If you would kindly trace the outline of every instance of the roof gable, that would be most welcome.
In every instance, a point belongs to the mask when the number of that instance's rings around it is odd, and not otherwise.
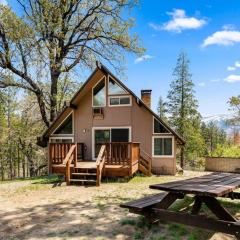
[[[77,106],[80,100],[88,91],[92,91],[92,88],[96,82],[98,80],[104,76],[104,74],[107,78],[108,74],[119,86],[120,87],[128,93],[132,95],[135,99],[137,103],[140,107],[143,106],[153,116],[171,133],[175,136],[180,144],[184,144],[185,142],[170,126],[166,123],[155,113],[139,98],[137,97],[133,91],[132,91],[115,76],[111,72],[110,70],[103,65],[98,64],[97,68],[96,68],[85,82],[75,94],[71,100],[69,105],[70,107],[65,108],[61,114],[60,112],[60,117],[64,112],[65,111],[69,111],[69,108],[76,106]],[[42,136],[45,138],[50,131],[49,130],[54,128],[54,125],[58,122],[58,118],[55,119],[55,120]]]

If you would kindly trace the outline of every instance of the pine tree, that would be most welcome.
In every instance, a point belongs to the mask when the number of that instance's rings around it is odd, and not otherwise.
[[[202,152],[203,139],[202,138],[200,128],[200,115],[197,110],[198,106],[198,103],[195,97],[194,86],[192,80],[192,76],[189,70],[189,60],[185,52],[181,52],[178,57],[176,66],[173,72],[173,79],[171,83],[167,98],[168,98],[168,104],[167,102],[170,123],[176,130],[186,141],[186,146],[181,148],[181,156],[180,163],[183,168],[184,165],[184,159],[196,156],[196,154]],[[196,150],[196,143],[199,146]]]
[[[164,120],[166,120],[166,114],[167,112],[166,103],[160,95],[158,103],[157,110],[159,117],[163,119]]]

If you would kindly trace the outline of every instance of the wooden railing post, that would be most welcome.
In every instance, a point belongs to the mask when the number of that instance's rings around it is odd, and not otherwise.
[[[65,175],[66,179],[66,184],[69,185],[70,185],[70,173],[71,175],[70,170],[71,172],[70,167],[70,161],[67,161],[66,166],[66,177]]]
[[[102,171],[104,167],[105,162],[107,157],[106,155],[107,153],[106,149],[106,145],[102,145],[100,150],[96,161],[97,167],[97,177],[96,186],[100,186],[100,184],[102,176]]]

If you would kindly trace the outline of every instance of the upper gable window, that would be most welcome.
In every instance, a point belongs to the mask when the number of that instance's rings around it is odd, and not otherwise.
[[[70,114],[60,126],[54,133],[55,134],[73,134],[73,123],[72,114]]]
[[[93,89],[93,107],[104,107],[106,104],[106,93],[105,78],[103,78],[103,79],[99,81]]]
[[[110,77],[109,77],[108,92],[109,95],[115,95],[124,94],[128,94],[127,91],[126,91],[121,87]]]
[[[154,133],[170,133],[155,117],[154,119]]]

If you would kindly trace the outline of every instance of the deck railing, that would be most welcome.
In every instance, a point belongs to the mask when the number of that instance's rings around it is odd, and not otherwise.
[[[67,185],[70,185],[71,167],[72,162],[73,163],[75,168],[77,164],[77,144],[73,144],[75,145],[72,145],[64,160],[63,159],[63,164],[66,165],[66,171],[65,176]]]
[[[52,164],[62,164],[65,158],[71,147],[72,146],[76,144],[76,143],[50,143],[49,148],[49,159]],[[77,160],[78,159],[84,160],[84,143],[77,143]]]
[[[114,142],[110,143],[106,143],[106,150],[107,154],[106,165],[124,165],[122,166],[128,165],[128,166],[137,161],[138,161],[139,147],[139,143],[127,142]]]

